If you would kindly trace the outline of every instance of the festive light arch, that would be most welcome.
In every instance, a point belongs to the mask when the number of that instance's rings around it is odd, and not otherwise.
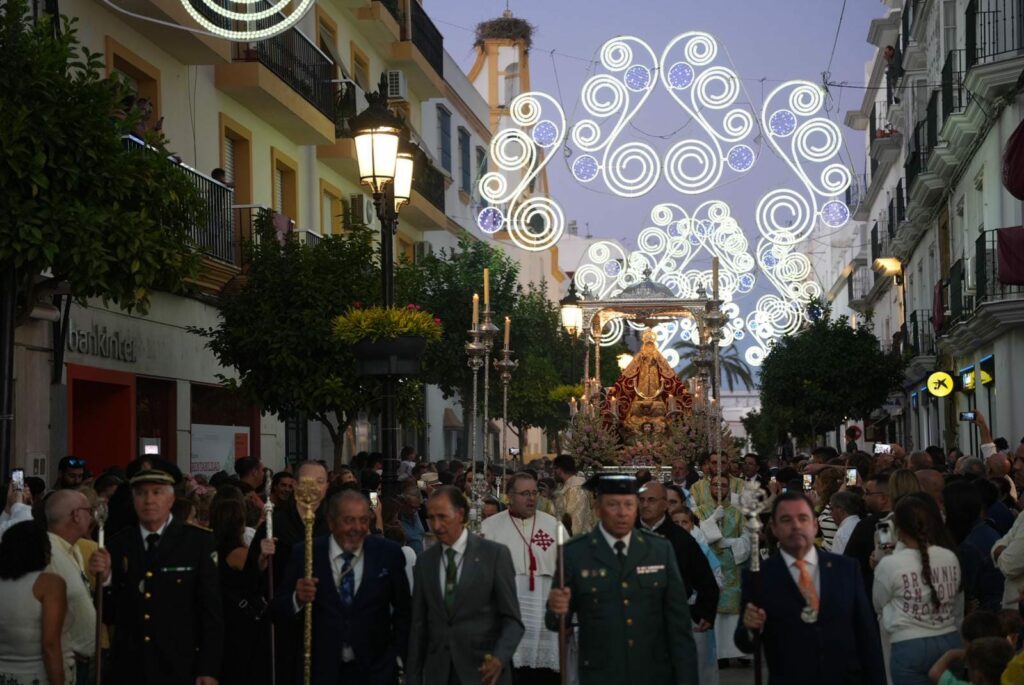
[[[204,16],[193,4],[193,0],[181,0],[182,6],[195,21],[208,32],[222,38],[237,42],[253,42],[265,40],[284,32],[299,22],[313,6],[315,0],[301,0],[293,10],[286,15],[282,12],[290,6],[292,0],[277,0],[271,4],[264,0],[233,0],[233,4],[242,6],[247,10],[260,3],[266,4],[265,8],[239,12],[222,6],[215,0],[198,0],[208,9],[208,14]],[[247,27],[256,24],[258,28],[225,28],[212,21],[212,16],[226,21],[229,26],[242,21]]]
[[[837,199],[852,183],[851,171],[836,160],[843,142],[840,127],[821,114],[825,95],[817,84],[798,79],[780,84],[765,97],[756,125],[752,107],[740,101],[740,78],[731,67],[716,63],[720,50],[712,35],[694,30],[675,37],[658,57],[649,45],[633,35],[607,40],[600,52],[600,65],[607,73],[595,73],[583,84],[579,98],[586,115],[569,126],[559,102],[543,92],[522,93],[511,102],[512,128],[504,129],[491,140],[490,157],[497,169],[479,180],[480,196],[490,204],[478,213],[477,226],[488,235],[504,229],[519,248],[542,251],[556,245],[564,229],[564,214],[556,201],[540,196],[523,197],[557,151],[571,141],[569,168],[577,183],[603,183],[611,193],[626,199],[650,194],[662,179],[683,197],[706,196],[723,183],[751,171],[757,162],[754,140],[763,140],[789,168],[796,182],[766,192],[757,203],[754,218],[760,236],[754,249],[726,202],[707,199],[691,211],[675,203],[659,203],[651,210],[651,225],[637,234],[637,250],[627,253],[616,242],[600,241],[591,245],[574,277],[591,298],[606,299],[647,277],[670,288],[681,299],[712,292],[711,271],[690,266],[696,255],[705,252],[719,259],[719,294],[727,317],[720,342],[723,347],[750,337],[745,360],[759,366],[776,338],[797,331],[807,318],[807,303],[822,294],[821,285],[811,280],[812,262],[795,248],[821,225],[835,230],[851,219],[850,208]],[[696,125],[686,137],[668,143],[662,154],[647,142],[618,140],[659,84]],[[657,326],[657,346],[674,367],[680,358],[670,344],[677,338],[698,343],[698,331],[691,321],[682,320]],[[736,300],[752,292],[760,273],[775,291],[760,297],[745,318]],[[616,344],[632,322],[611,321],[601,333],[601,345]],[[518,176],[513,188],[508,179]]]

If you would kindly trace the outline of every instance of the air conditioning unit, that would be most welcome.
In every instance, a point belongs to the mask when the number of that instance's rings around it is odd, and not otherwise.
[[[397,99],[404,100],[408,100],[408,82],[402,70],[389,70],[386,72],[387,78],[387,93],[389,100],[393,100]]]
[[[428,241],[416,241],[414,244],[414,263],[418,263],[428,256],[433,254],[432,244]]]
[[[976,291],[977,281],[976,277],[975,258],[971,257],[966,257],[964,260],[964,292],[968,295],[974,295]]]
[[[362,224],[371,227],[376,216],[375,208],[372,202],[367,196],[360,194],[352,194],[349,198],[349,222],[356,224]]]

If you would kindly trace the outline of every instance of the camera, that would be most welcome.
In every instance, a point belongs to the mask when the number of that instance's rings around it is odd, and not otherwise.
[[[883,520],[876,523],[876,534],[879,547],[883,550],[891,550],[895,545],[891,521]]]
[[[375,510],[379,505],[379,496],[377,492],[370,492],[369,494],[370,498],[371,506]]]
[[[803,490],[808,491],[812,489],[813,481],[813,476],[810,474],[803,474]]]
[[[854,486],[857,484],[858,472],[856,468],[846,468],[846,486]]]
[[[886,443],[875,443],[874,448],[874,454],[889,454],[892,452],[892,448],[890,444]]]
[[[977,415],[975,411],[965,411],[959,413],[959,420],[961,421],[972,422],[976,421],[976,417]]]
[[[14,489],[19,492],[24,491],[24,470],[20,468],[16,469],[13,469],[11,473],[11,479]]]

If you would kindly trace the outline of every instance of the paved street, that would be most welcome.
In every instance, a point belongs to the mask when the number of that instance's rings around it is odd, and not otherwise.
[[[754,672],[752,667],[746,668],[735,668],[725,669],[720,671],[720,685],[751,685],[754,681]]]

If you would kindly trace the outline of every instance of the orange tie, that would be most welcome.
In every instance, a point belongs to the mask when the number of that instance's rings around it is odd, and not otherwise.
[[[807,569],[807,561],[800,559],[795,561],[799,571],[799,577],[798,584],[801,592],[812,609],[816,611],[819,609],[819,597],[814,585],[813,579]]]

